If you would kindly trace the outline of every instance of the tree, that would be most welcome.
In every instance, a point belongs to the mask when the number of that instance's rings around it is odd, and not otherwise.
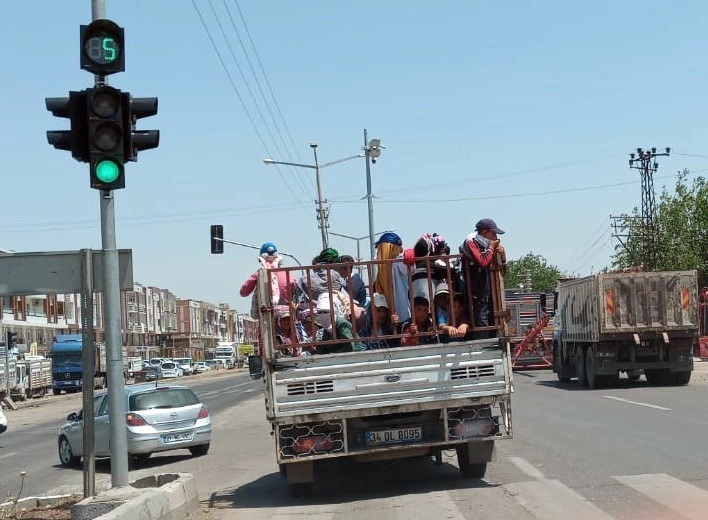
[[[673,193],[664,188],[659,201],[654,232],[655,238],[653,243],[657,253],[657,270],[665,271],[697,269],[700,285],[708,284],[708,184],[705,178],[698,176],[690,184],[686,178],[690,172],[685,170],[679,174]],[[628,268],[638,266],[643,243],[641,237],[647,233],[635,207],[632,215],[624,218],[625,230],[629,230],[629,237],[624,246],[618,244],[613,260],[613,266],[619,268]]]
[[[520,288],[523,284],[524,290],[539,292],[553,292],[556,287],[558,279],[562,275],[560,270],[557,266],[548,265],[547,260],[542,256],[529,252],[523,257],[517,260],[512,260],[507,263],[507,273],[505,279],[505,286],[508,288]],[[528,283],[530,280],[530,288]]]

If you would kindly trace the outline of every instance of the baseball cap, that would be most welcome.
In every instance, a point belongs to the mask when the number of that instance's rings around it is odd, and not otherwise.
[[[388,243],[396,245],[402,246],[402,241],[400,237],[396,233],[392,232],[386,232],[381,235],[374,245],[377,246],[382,243]]]
[[[266,242],[264,243],[263,243],[260,250],[260,255],[265,254],[272,255],[278,252],[277,248],[275,244],[271,242]]]
[[[478,221],[476,225],[476,231],[490,230],[498,234],[504,234],[505,232],[497,226],[493,219],[485,218]]]
[[[435,291],[435,296],[442,294],[449,294],[449,290],[448,286],[446,282],[442,282],[440,283],[439,283]]]
[[[378,308],[384,307],[388,309],[389,307],[387,300],[385,295],[381,293],[374,293],[373,298],[373,303],[375,307],[380,307]]]

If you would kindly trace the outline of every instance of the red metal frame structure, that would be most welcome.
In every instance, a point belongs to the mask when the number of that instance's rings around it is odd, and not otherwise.
[[[699,303],[699,341],[697,351],[695,354],[701,358],[701,360],[708,360],[708,302],[704,301]]]
[[[512,355],[512,370],[529,369],[544,369],[553,367],[553,353],[551,343],[543,334],[544,328],[548,325],[549,319],[549,315],[544,313],[540,319],[533,325],[525,331],[524,337],[520,342],[515,345]],[[536,361],[526,362],[521,362],[522,357],[527,353],[536,358]]]

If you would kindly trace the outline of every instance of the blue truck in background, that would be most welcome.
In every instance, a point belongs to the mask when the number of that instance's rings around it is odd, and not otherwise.
[[[56,335],[51,349],[52,371],[52,390],[54,395],[60,394],[63,390],[69,393],[81,391],[83,383],[83,340],[81,334]],[[94,346],[95,371],[93,379],[94,388],[104,388],[106,384],[106,366],[105,345],[98,344]]]

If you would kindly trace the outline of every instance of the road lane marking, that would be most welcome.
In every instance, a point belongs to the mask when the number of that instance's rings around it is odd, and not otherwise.
[[[658,502],[686,518],[694,520],[705,520],[708,509],[708,491],[664,473],[658,474],[645,474],[625,476],[613,476],[614,479],[653,500]]]
[[[605,395],[604,398],[610,399],[630,404],[666,411],[671,411],[670,408],[660,406],[647,403],[638,402],[625,399],[618,397]]]
[[[204,392],[195,392],[199,396],[208,396],[226,392],[240,387],[253,384],[252,380],[244,383],[236,385],[230,386],[216,390]]]
[[[536,520],[566,520],[570,517],[574,520],[615,520],[614,518],[573,490],[556,480],[536,480],[531,481],[507,484],[503,486],[512,494],[519,504],[529,511]]]
[[[539,480],[544,480],[546,479],[543,473],[526,460],[522,458],[518,457],[509,457],[508,459],[520,470],[525,474],[530,477]]]
[[[13,456],[17,454],[16,452],[13,452],[0,456],[0,460],[1,459],[7,458]]]

